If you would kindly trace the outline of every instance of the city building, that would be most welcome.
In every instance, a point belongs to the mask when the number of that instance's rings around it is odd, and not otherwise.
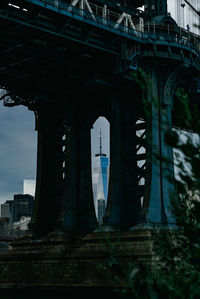
[[[92,163],[92,176],[93,194],[95,211],[97,219],[101,224],[103,217],[103,215],[104,215],[107,203],[108,188],[109,176],[109,158],[103,153],[102,149],[102,145],[101,130],[100,133],[100,144],[99,153],[94,156]]]
[[[3,204],[1,204],[1,218],[9,218],[10,220],[13,219],[14,202],[14,201],[15,200],[8,200]]]
[[[22,216],[31,217],[33,209],[34,198],[32,195],[28,194],[15,194],[14,196],[14,200],[8,200],[3,204],[1,204],[1,218],[9,218],[10,222],[10,225],[13,226],[13,223],[16,222],[20,221],[20,220]]]
[[[34,201],[34,197],[32,195],[28,194],[15,194],[14,197],[14,201],[13,218],[13,222],[15,222],[19,221],[22,216],[31,216],[32,214]]]
[[[176,2],[175,0],[171,6],[171,2],[170,4],[170,8],[172,5],[172,11],[175,11],[175,19],[180,27],[191,31],[197,34],[200,34],[200,30],[198,26],[195,25],[199,25],[199,16],[197,12],[200,8],[199,0],[189,0],[188,4],[186,1],[182,0],[177,0]],[[190,2],[191,6],[189,4]],[[193,8],[193,9],[191,8],[192,6]]]
[[[35,196],[35,192],[36,180],[34,179],[26,179],[24,180],[23,181],[23,194],[29,194],[33,196]]]
[[[7,217],[1,217],[0,220],[0,234],[4,233],[8,233],[10,228],[10,219]]]
[[[99,224],[103,224],[103,219],[105,212],[106,208],[105,204],[105,200],[103,199],[98,199],[98,220]]]

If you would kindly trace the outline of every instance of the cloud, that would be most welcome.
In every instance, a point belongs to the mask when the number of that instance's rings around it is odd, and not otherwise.
[[[36,160],[37,134],[34,129],[35,125],[34,114],[25,107],[21,106],[9,108],[8,107],[4,107],[2,101],[0,104],[0,203],[1,203],[8,199],[13,199],[13,193],[22,193],[23,179],[34,179],[36,171]]]

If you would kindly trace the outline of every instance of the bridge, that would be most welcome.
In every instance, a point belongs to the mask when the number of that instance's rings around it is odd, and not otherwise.
[[[102,260],[105,250],[100,243],[103,237],[101,230],[106,231],[113,242],[116,242],[118,230],[122,235],[121,239],[127,250],[126,256],[122,254],[124,260],[138,256],[142,259],[149,259],[152,253],[144,245],[150,236],[149,230],[156,227],[173,228],[176,224],[170,209],[170,200],[174,190],[173,150],[166,142],[165,134],[171,134],[173,127],[187,130],[186,125],[179,122],[175,94],[177,86],[184,87],[189,96],[191,104],[199,105],[200,67],[200,36],[178,26],[167,11],[167,2],[163,0],[128,1],[48,0],[5,0],[0,3],[0,86],[3,90],[1,98],[6,106],[24,105],[35,113],[36,125],[38,137],[36,199],[30,227],[32,236],[13,242],[13,249],[0,260],[1,270],[7,263],[7,267],[2,275],[4,283],[30,285],[30,274],[29,263],[37,260],[36,267],[40,268],[40,276],[32,269],[32,284],[42,284],[41,277],[51,285],[53,278],[58,286],[61,278],[63,286],[80,285],[91,286],[87,279],[91,278],[91,268],[87,268],[87,274],[77,282],[77,268],[82,268],[86,261],[94,269],[97,261]],[[110,123],[111,137],[110,143],[111,153],[111,160],[108,199],[108,204],[102,227],[98,227],[94,209],[91,180],[90,137],[90,129],[99,116],[105,116]],[[10,272],[14,262],[24,269],[23,284]],[[59,276],[46,277],[46,272],[51,273],[54,266]],[[62,265],[63,255],[64,249],[66,253],[65,261]],[[62,278],[64,273],[68,273],[66,279]]]
[[[37,91],[29,85],[31,71],[31,80],[35,80],[35,85],[42,90],[44,85],[52,89],[66,93],[66,85],[77,87],[77,81],[74,74],[63,74],[67,67],[77,68],[80,61],[85,59],[93,52],[97,56],[92,60],[99,61],[100,55],[108,54],[102,72],[106,73],[109,69],[113,78],[115,67],[121,73],[125,72],[123,64],[128,64],[128,68],[134,69],[138,54],[141,53],[143,57],[152,52],[177,58],[177,54],[182,62],[182,55],[188,64],[192,58],[194,64],[198,63],[199,37],[181,28],[176,27],[172,19],[167,16],[160,22],[159,17],[147,18],[148,14],[131,6],[127,8],[114,5],[112,1],[98,1],[94,2],[84,1],[51,1],[13,1],[9,2],[3,1],[1,12],[2,28],[1,50],[3,62],[1,68],[1,87],[9,89],[7,104],[14,105],[23,103],[28,104],[30,98],[35,98]],[[29,82],[25,90],[21,83],[22,79]],[[49,67],[48,62],[53,60],[53,70]],[[99,81],[109,84],[102,76]],[[142,5],[144,1],[138,1],[135,6]],[[166,7],[160,14],[165,14]],[[69,50],[76,48],[75,53]],[[36,69],[32,66],[41,65]],[[12,93],[15,98],[12,103]],[[21,38],[13,39],[17,35]],[[81,52],[77,49],[80,45]],[[115,60],[119,60],[118,66]],[[66,76],[64,82],[62,76]],[[105,3],[112,3],[111,6]],[[23,73],[19,68],[23,68]]]

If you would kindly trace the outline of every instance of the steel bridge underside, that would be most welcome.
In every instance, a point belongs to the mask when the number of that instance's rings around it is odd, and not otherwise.
[[[147,60],[153,63],[163,64],[163,68],[168,68],[175,63],[180,66],[183,62],[192,70],[194,76],[200,68],[199,52],[195,47],[191,47],[186,43],[177,43],[173,40],[166,40],[165,35],[153,33],[129,35],[128,33],[116,30],[107,26],[96,24],[91,20],[85,19],[75,14],[67,15],[60,13],[54,9],[43,7],[30,0],[21,2],[27,11],[8,5],[9,1],[3,1],[0,7],[0,86],[8,92],[7,106],[12,106],[22,104],[32,109],[32,105],[48,94],[57,101],[69,101],[73,98],[79,98],[89,94],[96,95],[97,88],[125,88],[133,86],[135,79],[130,73],[131,69],[129,67],[124,68],[124,46],[128,49],[137,49],[137,62],[144,66]],[[191,71],[182,74],[186,83],[191,76]],[[11,1],[17,5],[20,1]],[[179,123],[174,123],[175,127],[179,127]],[[180,76],[180,85],[183,80]],[[194,101],[198,100],[196,95]]]

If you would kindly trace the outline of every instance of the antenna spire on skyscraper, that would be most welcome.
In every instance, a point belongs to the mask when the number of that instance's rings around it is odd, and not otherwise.
[[[101,131],[101,127],[100,129],[100,151],[99,152],[101,156],[102,154],[102,142]]]
[[[99,143],[99,153],[94,156],[96,157],[101,156],[105,156],[106,158],[106,154],[103,153],[102,142],[102,137],[101,128],[100,128]]]

